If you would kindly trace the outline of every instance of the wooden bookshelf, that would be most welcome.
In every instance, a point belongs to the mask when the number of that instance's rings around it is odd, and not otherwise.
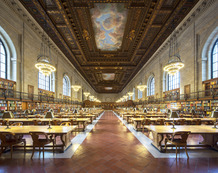
[[[207,80],[202,82],[203,86],[203,90],[207,90],[205,92],[205,96],[212,97],[214,93],[215,96],[215,93],[218,94],[218,78],[214,78],[214,79]]]

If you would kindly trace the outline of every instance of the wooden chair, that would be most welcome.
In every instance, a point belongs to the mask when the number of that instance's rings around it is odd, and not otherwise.
[[[33,123],[35,126],[42,125],[42,121],[40,120],[33,120]]]
[[[52,120],[52,124],[55,125],[60,125],[61,123],[61,121],[59,120]]]
[[[185,119],[180,119],[176,121],[176,125],[185,125]]]
[[[168,126],[173,125],[173,122],[164,122],[164,125]]]
[[[156,124],[157,125],[164,125],[164,123],[165,119],[157,119]]]
[[[51,135],[50,138],[49,138],[47,134],[43,132],[29,132],[32,138],[33,142],[33,149],[31,158],[31,160],[33,156],[35,151],[35,147],[39,147],[39,154],[41,151],[41,146],[43,149],[43,160],[44,158],[44,146],[50,143],[53,143],[53,154],[54,152],[54,140],[53,140]]]
[[[71,122],[63,122],[59,125],[62,126],[71,126]]]
[[[185,151],[188,159],[189,157],[187,151],[187,139],[189,135],[192,132],[188,131],[177,131],[179,132],[175,132],[171,137],[168,135],[167,136],[165,139],[165,149],[166,151],[166,147],[168,142],[171,143],[171,144],[176,146],[176,159],[177,157],[177,147],[185,147]]]
[[[10,147],[11,151],[11,157],[12,159],[13,150],[13,146],[17,145],[21,143],[25,144],[24,145],[24,152],[26,152],[26,141],[24,138],[23,140],[21,136],[19,136],[19,137],[14,134],[15,133],[9,132],[0,132],[1,148],[0,156],[3,151],[4,151],[3,148]]]
[[[201,119],[196,119],[192,121],[192,125],[201,125]]]
[[[144,132],[144,126],[146,125],[150,125],[150,120],[149,119],[145,119],[141,121],[142,128],[143,128],[142,132]]]
[[[10,125],[12,126],[22,126],[23,124],[23,122],[15,122]]]

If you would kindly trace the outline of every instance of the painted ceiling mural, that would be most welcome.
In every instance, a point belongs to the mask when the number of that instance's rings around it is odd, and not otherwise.
[[[102,76],[103,80],[114,80],[115,78],[115,73],[103,73]]]
[[[95,39],[97,46],[98,49],[105,51],[114,51],[120,48],[121,47],[124,30],[127,18],[127,10],[128,9],[124,8],[124,3],[95,3],[95,7],[91,10],[91,16],[95,34]]]

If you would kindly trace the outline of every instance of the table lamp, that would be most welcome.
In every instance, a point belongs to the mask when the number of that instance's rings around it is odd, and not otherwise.
[[[174,118],[179,118],[178,113],[175,111],[171,111],[170,116],[170,118],[173,118],[173,125],[172,129],[176,129],[175,126],[174,122]]]
[[[3,114],[2,119],[8,118],[6,119],[10,118],[14,118],[14,116],[12,112],[10,111],[5,111]]]
[[[216,127],[218,115],[218,111],[216,110],[217,111],[213,111],[212,114],[211,118],[216,118],[216,121],[215,121],[213,129],[214,128],[218,128]]]
[[[54,118],[54,113],[49,111],[48,111],[45,116],[45,118],[52,118],[50,119]]]

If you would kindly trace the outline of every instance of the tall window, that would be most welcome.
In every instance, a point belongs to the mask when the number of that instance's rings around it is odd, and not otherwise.
[[[6,79],[7,77],[7,72],[6,74],[7,70],[7,56],[5,47],[2,41],[0,39],[0,77]]]
[[[38,82],[38,88],[50,91],[52,91],[51,82],[51,74],[50,76],[46,76],[40,72],[39,71]]]
[[[175,88],[180,88],[180,73],[178,72],[174,75],[167,74],[169,75],[167,75],[168,79],[168,85],[167,89],[170,90],[177,89]]]
[[[212,57],[211,62],[212,62],[211,65],[211,78],[217,78],[218,76],[218,39],[217,39],[213,47],[212,52],[211,59]]]
[[[138,99],[141,99],[143,96],[143,92],[138,89]],[[138,84],[141,85],[141,84],[142,83]]]
[[[146,95],[151,96],[155,94],[155,80],[153,76],[149,78],[151,79],[148,80],[148,86],[147,84],[148,88],[148,93],[147,91],[148,94]]]
[[[70,87],[70,81],[68,76],[66,74],[63,78],[63,95],[68,96],[70,96],[71,89],[70,91],[71,88]]]
[[[133,88],[133,94],[132,99],[135,100],[135,88]]]

